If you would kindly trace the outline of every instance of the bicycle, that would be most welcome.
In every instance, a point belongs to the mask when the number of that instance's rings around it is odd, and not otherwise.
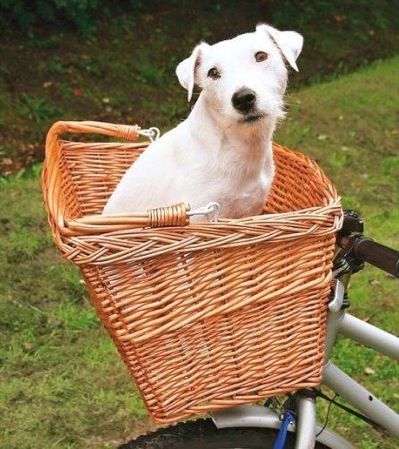
[[[375,242],[363,236],[363,222],[356,212],[346,211],[342,230],[337,234],[337,244],[340,249],[335,256],[333,266],[334,285],[329,304],[325,350],[325,359],[323,383],[358,411],[343,405],[328,397],[318,388],[307,390],[302,390],[288,396],[282,405],[278,398],[268,399],[264,405],[252,405],[240,406],[215,412],[207,419],[184,422],[142,436],[120,446],[119,449],[248,449],[313,449],[355,449],[348,441],[330,430],[325,425],[321,426],[316,422],[316,399],[320,397],[337,405],[346,411],[354,414],[376,428],[382,430],[399,439],[399,415],[332,363],[330,358],[337,336],[341,334],[357,342],[370,347],[381,353],[399,361],[399,338],[388,333],[347,313],[350,304],[347,293],[351,275],[361,270],[367,262],[399,278],[399,252]]]

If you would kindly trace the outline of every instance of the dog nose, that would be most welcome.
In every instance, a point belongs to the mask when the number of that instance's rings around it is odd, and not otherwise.
[[[254,107],[256,99],[256,95],[254,91],[248,88],[242,88],[234,93],[232,97],[232,103],[234,108],[243,113],[250,112]]]

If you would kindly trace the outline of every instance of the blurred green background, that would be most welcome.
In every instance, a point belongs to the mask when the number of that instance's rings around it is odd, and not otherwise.
[[[256,23],[267,22],[281,29],[295,29],[305,36],[304,50],[298,61],[299,73],[292,73],[287,98],[288,116],[275,137],[278,142],[305,152],[317,160],[337,186],[346,208],[358,208],[365,217],[367,234],[388,245],[399,247],[399,1],[390,1],[229,1],[140,1],[60,0],[18,1],[0,0],[0,209],[0,428],[0,447],[5,449],[62,448],[113,448],[126,439],[152,428],[136,390],[89,304],[76,268],[62,260],[51,241],[42,204],[39,182],[45,132],[54,120],[98,120],[160,127],[163,132],[187,116],[191,107],[186,101],[186,93],[175,79],[174,68],[201,39],[211,43],[254,29]],[[398,280],[369,267],[352,279],[351,296],[354,314],[399,335]],[[342,339],[335,353],[336,363],[399,411],[399,364]],[[357,418],[343,414],[333,406],[328,424],[363,449],[396,449],[399,442],[375,432]],[[320,421],[324,419],[327,403],[319,405]]]

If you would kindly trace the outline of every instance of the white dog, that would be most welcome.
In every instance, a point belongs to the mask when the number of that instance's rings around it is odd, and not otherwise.
[[[245,34],[211,45],[202,43],[195,47],[191,55],[177,66],[176,73],[180,83],[187,91],[190,102],[195,84],[202,88],[201,94],[187,119],[152,143],[126,173],[107,203],[103,213],[115,213],[139,211],[185,202],[193,209],[203,206],[212,201],[220,203],[220,217],[236,218],[260,214],[273,179],[274,169],[271,139],[277,121],[284,116],[283,99],[287,83],[286,61],[297,71],[296,60],[302,48],[304,38],[295,31],[280,31],[268,25],[258,25],[255,32]]]

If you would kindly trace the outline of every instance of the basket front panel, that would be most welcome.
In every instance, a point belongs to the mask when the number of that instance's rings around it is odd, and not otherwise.
[[[137,144],[119,143],[89,143],[60,141],[62,157],[60,159],[62,165],[61,170],[64,180],[73,186],[73,194],[70,201],[75,201],[79,206],[79,216],[102,213],[104,206],[125,172],[137,158],[146,147],[146,143]],[[76,218],[76,215],[72,215],[67,218]]]
[[[146,373],[146,379],[142,378],[142,391],[151,413],[158,420],[174,420],[219,408],[257,401],[268,397],[301,388],[316,386],[320,383],[323,352],[319,343],[321,331],[325,324],[325,301],[320,301],[320,294],[326,298],[328,287],[323,293],[318,289],[311,290],[305,295],[287,295],[269,303],[247,306],[243,310],[214,317],[194,324],[177,332],[171,332],[136,346],[136,357],[130,360],[134,370],[137,365]]]
[[[271,395],[320,383],[326,312],[326,300],[329,290],[331,260],[334,242],[333,235],[321,238],[259,245],[252,247],[169,255],[142,262],[134,262],[98,269],[102,276],[94,290],[93,300],[134,377],[151,414],[158,421],[171,421],[203,411],[256,400]]]
[[[142,261],[125,262],[104,267],[102,271],[110,294],[118,307],[125,326],[119,334],[121,338],[138,342],[172,329],[178,329],[199,319],[239,309],[252,302],[272,299],[288,291],[293,282],[297,282],[296,291],[304,290],[312,286],[315,281],[320,282],[320,276],[329,277],[329,260],[324,247],[326,242],[330,242],[335,238],[329,235],[322,238],[305,238],[295,241],[266,243],[247,248],[234,248],[219,250],[208,250],[183,253],[170,253]]]

